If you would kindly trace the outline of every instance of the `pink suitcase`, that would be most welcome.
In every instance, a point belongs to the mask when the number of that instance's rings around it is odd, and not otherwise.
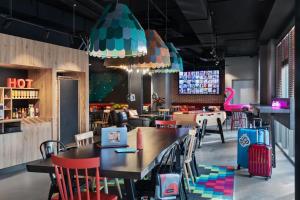
[[[272,147],[268,145],[264,144],[254,144],[249,146],[248,159],[249,166],[248,167],[249,175],[250,177],[255,176],[260,176],[265,177],[267,181],[271,177],[272,171]]]

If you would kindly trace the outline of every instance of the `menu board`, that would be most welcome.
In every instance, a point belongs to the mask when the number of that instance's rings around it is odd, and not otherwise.
[[[203,71],[199,71],[181,72],[179,74],[179,94],[205,94],[209,95],[214,94],[220,94],[220,71],[218,70],[201,70]]]

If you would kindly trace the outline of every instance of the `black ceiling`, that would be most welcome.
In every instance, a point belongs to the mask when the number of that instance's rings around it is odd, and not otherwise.
[[[225,56],[252,56],[257,54],[260,36],[272,8],[275,0],[167,0],[167,40],[173,42],[180,52],[184,59],[186,65],[194,64],[205,61],[209,54],[212,48],[215,48],[218,54]],[[82,41],[85,41],[88,36],[90,30],[103,11],[104,6],[108,3],[117,1],[99,0],[0,0],[0,32],[16,35],[33,39],[76,48],[82,47]],[[150,8],[150,28],[158,31],[164,39],[166,31],[166,0],[149,0]],[[145,29],[147,29],[148,20],[147,15],[147,6],[148,0],[119,0],[119,2],[127,4]],[[73,12],[75,15],[75,21],[73,18]]]

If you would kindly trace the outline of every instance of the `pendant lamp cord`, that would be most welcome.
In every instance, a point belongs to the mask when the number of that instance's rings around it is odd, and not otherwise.
[[[131,71],[132,67],[130,63],[129,67],[128,80],[128,87],[129,85],[128,90],[128,96],[130,94],[131,90]]]
[[[9,6],[10,12],[10,17],[12,17],[13,9],[12,11],[13,5],[13,0],[10,0],[10,8]]]
[[[167,43],[167,39],[168,25],[168,17],[167,19],[168,13],[168,7],[167,9],[168,5],[167,0],[165,2],[165,18],[166,22],[165,33],[165,40]]]
[[[148,25],[147,23],[148,27],[148,31],[150,27],[149,17],[150,13],[150,0],[148,0],[147,4],[148,3],[147,11],[147,15],[148,23],[147,21]]]
[[[75,35],[75,9],[77,5],[75,4],[73,4],[73,35]]]

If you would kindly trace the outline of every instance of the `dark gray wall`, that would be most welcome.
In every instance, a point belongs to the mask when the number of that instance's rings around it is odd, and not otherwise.
[[[144,75],[143,78],[143,102],[146,103],[151,103],[151,76],[147,75]]]
[[[135,101],[129,101],[129,108],[135,109],[139,112],[137,113],[142,113],[143,99],[143,77],[142,73],[139,73],[133,72],[128,75],[128,93],[132,93],[135,94]]]
[[[171,81],[170,74],[161,73],[157,73],[152,75],[152,88],[153,92],[157,93],[159,97],[165,98],[165,102],[166,102],[163,106],[167,108],[171,105],[171,85]],[[154,109],[156,109],[154,104]]]
[[[268,44],[260,46],[259,54],[260,82],[260,104],[267,105],[271,105],[272,98],[275,97],[276,86],[275,81],[275,42],[274,40],[270,40]]]

